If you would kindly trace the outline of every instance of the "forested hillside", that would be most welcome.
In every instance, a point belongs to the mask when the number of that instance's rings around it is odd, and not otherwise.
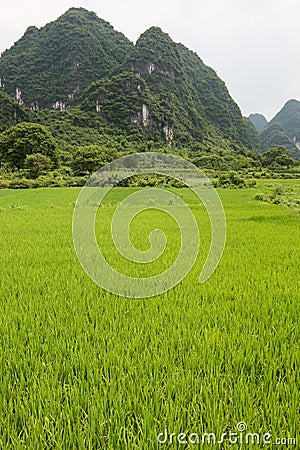
[[[152,27],[142,34],[135,45],[109,24],[83,8],[72,8],[55,21],[40,29],[30,26],[22,38],[1,55],[0,62],[0,77],[2,89],[20,104],[33,111],[48,110],[65,111],[75,107],[99,116],[105,128],[118,128],[126,135],[132,133],[133,127],[144,134],[144,138],[174,146],[199,145],[204,151],[209,147],[211,151],[221,148],[254,148],[253,133],[245,123],[237,105],[230,96],[224,82],[195,54],[182,45],[174,42],[170,36],[157,27]],[[87,128],[93,127],[94,119],[90,119]],[[45,114],[41,119],[45,123]]]
[[[59,18],[40,29],[30,26],[23,37],[0,56],[0,164],[5,186],[49,185],[63,185],[82,184],[90,173],[112,159],[128,153],[150,151],[171,152],[188,159],[215,177],[221,172],[234,171],[217,181],[223,185],[245,186],[235,172],[257,176],[256,172],[270,167],[274,171],[293,170],[294,164],[290,157],[299,158],[300,151],[297,147],[299,102],[291,101],[273,120],[279,122],[263,128],[259,135],[253,123],[261,129],[265,123],[263,117],[254,116],[259,122],[243,117],[238,106],[231,96],[226,86],[213,69],[207,66],[198,55],[179,43],[174,42],[170,36],[158,27],[152,27],[145,31],[134,44],[108,23],[82,8],[72,8]],[[281,147],[276,151],[263,155],[272,147]],[[28,182],[31,177],[40,181]]]
[[[289,100],[279,112],[275,116],[272,120],[268,123],[263,115],[259,114],[252,114],[248,117],[259,133],[259,139],[260,143],[259,147],[261,152],[265,152],[269,149],[281,146],[285,147],[290,156],[296,159],[300,159],[300,102],[296,100]]]
[[[3,53],[0,59],[0,79],[5,91],[16,98],[18,102],[35,109],[44,108],[52,108],[61,109],[65,108],[73,97],[89,85],[93,81],[109,75],[118,67],[133,44],[122,34],[114,30],[110,24],[97,17],[95,13],[87,11],[82,8],[72,8],[55,21],[40,29],[30,26],[26,31],[23,37],[9,49]]]

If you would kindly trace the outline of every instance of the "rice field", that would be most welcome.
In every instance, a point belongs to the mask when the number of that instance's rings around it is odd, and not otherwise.
[[[213,276],[204,285],[197,282],[209,247],[210,229],[205,210],[187,189],[175,190],[190,207],[198,221],[201,239],[201,251],[193,269],[175,288],[159,296],[143,299],[122,298],[105,291],[91,281],[83,271],[74,251],[72,236],[72,216],[79,188],[68,188],[0,191],[0,252],[1,266],[0,291],[0,448],[12,450],[68,449],[149,450],[160,448],[196,448],[239,449],[264,448],[262,442],[245,442],[245,433],[270,434],[270,444],[276,448],[299,448],[299,309],[300,289],[299,274],[300,214],[283,206],[253,200],[259,189],[219,190],[227,218],[227,242],[223,258]],[[133,220],[131,234],[134,244],[141,250],[147,249],[147,236],[153,227],[165,229],[169,244],[163,257],[149,268],[125,265],[124,260],[118,257],[108,236],[111,219],[116,206],[132,189],[120,188],[113,190],[97,218],[96,235],[105,255],[116,267],[141,276],[163,270],[176,255],[179,235],[172,219],[161,212],[150,209]],[[239,441],[231,445],[229,432],[239,431]],[[207,437],[201,442],[204,433],[214,433],[217,440]],[[223,443],[217,442],[224,433]],[[242,430],[241,423],[248,429]]]

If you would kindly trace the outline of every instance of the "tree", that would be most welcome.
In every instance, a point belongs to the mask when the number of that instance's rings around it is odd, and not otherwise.
[[[211,155],[207,154],[202,156],[194,158],[192,161],[195,165],[201,168],[220,170],[223,168],[223,158],[218,155]]]
[[[72,163],[72,167],[76,175],[91,174],[95,172],[108,163],[114,160],[119,155],[115,149],[97,146],[98,145],[91,145],[89,146],[79,147],[74,154]]]
[[[43,172],[50,169],[51,167],[51,161],[49,157],[44,155],[40,153],[34,153],[36,154],[27,155],[25,160],[24,167],[29,170],[29,172],[32,178],[36,178],[37,177]]]
[[[274,161],[274,163],[279,164],[277,165],[282,166],[288,168],[294,164],[294,162],[293,158],[292,158],[287,155],[282,154],[282,155],[277,156]]]
[[[273,148],[270,149],[266,152],[265,152],[262,158],[264,167],[265,166],[269,166],[274,162],[277,157],[286,156],[287,156],[285,147],[279,146],[281,147]]]
[[[38,153],[45,156],[49,157],[52,164],[57,165],[57,145],[55,140],[49,130],[45,126],[32,123],[21,123],[12,127],[0,134],[0,161],[9,163],[12,167],[23,168],[27,155],[36,154]]]

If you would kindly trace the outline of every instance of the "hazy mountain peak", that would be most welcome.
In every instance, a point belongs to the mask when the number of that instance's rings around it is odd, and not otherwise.
[[[250,114],[249,118],[252,123],[257,130],[259,132],[263,130],[264,128],[268,126],[268,122],[264,115],[263,115],[259,113],[252,113],[254,114]]]
[[[289,99],[283,107],[275,116],[271,121],[270,124],[278,124],[282,126],[289,137],[296,144],[300,144],[300,101],[293,99]]]
[[[294,99],[291,99],[287,101],[284,106],[287,107],[291,106],[295,106],[300,107],[300,102],[298,100]]]
[[[260,132],[260,147],[263,152],[271,148],[275,148],[281,146],[285,147],[289,155],[296,159],[300,159],[300,102],[295,99],[289,99],[282,108],[269,123],[268,126],[259,129],[260,124],[264,125],[264,117],[259,114],[250,115],[250,119]]]

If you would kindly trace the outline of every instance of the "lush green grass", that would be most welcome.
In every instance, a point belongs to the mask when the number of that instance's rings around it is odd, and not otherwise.
[[[207,218],[201,205],[195,205],[193,197],[183,190],[176,191],[190,204],[203,232],[203,251],[190,275],[175,288],[167,293],[151,299],[135,300],[117,297],[104,291],[87,278],[75,256],[72,240],[72,213],[79,189],[63,189],[13,190],[0,191],[1,267],[0,292],[1,321],[0,328],[0,449],[158,449],[157,435],[167,427],[170,433],[213,432],[219,435],[229,429],[236,431],[236,424],[241,421],[247,422],[249,432],[272,433],[273,437],[296,437],[298,421],[299,313],[299,265],[300,215],[280,205],[268,204],[254,200],[255,189],[220,191],[227,217],[228,238],[224,256],[216,272],[206,284],[200,286],[197,281],[208,245],[209,232]],[[143,250],[150,223],[165,224],[172,237],[171,221],[150,211],[141,216],[141,225],[133,224],[133,239]],[[100,238],[107,231],[114,206],[130,190],[120,189],[115,191],[102,209],[97,234]],[[230,446],[226,442],[222,448],[252,448],[252,445]],[[165,262],[169,262],[173,250],[168,252]],[[110,243],[102,245],[108,254]]]
[[[300,191],[300,179],[257,179],[257,184],[259,188],[265,187],[269,188],[272,187],[279,185],[293,189],[295,192],[299,193]]]

